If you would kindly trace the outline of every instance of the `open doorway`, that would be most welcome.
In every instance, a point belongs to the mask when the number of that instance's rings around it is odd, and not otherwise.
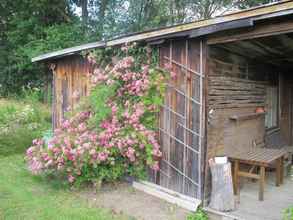
[[[293,179],[291,175],[293,144],[293,70],[293,34],[281,34],[272,36],[210,45],[208,62],[209,68],[208,79],[208,108],[214,112],[213,116],[208,127],[208,140],[207,147],[208,155],[228,155],[237,152],[245,152],[249,148],[272,149],[282,149],[287,152],[284,158],[284,163],[280,175],[284,176],[283,184],[276,186],[276,170],[275,161],[265,167],[265,178],[263,194],[259,193],[260,188],[257,180],[240,177],[240,195],[236,210],[229,214],[242,219],[266,219],[270,220],[279,219],[286,208],[293,204]],[[259,178],[260,166],[249,166],[241,164],[243,170],[251,171],[251,177]],[[268,155],[263,155],[264,161]],[[250,155],[251,159],[257,155]],[[262,110],[264,114],[259,114]]]

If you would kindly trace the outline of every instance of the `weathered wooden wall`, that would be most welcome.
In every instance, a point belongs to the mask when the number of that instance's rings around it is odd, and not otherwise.
[[[64,116],[65,112],[70,111],[76,106],[82,96],[86,96],[89,94],[90,88],[89,78],[88,75],[92,70],[91,66],[86,59],[79,55],[75,55],[56,60],[55,65],[55,69],[53,72],[53,107],[53,128],[57,128],[60,124]]]
[[[212,48],[210,52],[210,56],[208,60],[209,69],[208,82],[208,105],[209,111],[213,109],[213,113],[210,117],[210,122],[208,128],[208,156],[209,158],[217,154],[224,154],[225,150],[245,148],[254,141],[259,142],[263,141],[264,129],[264,117],[260,116],[249,120],[237,121],[229,119],[232,116],[250,113],[254,113],[257,107],[265,107],[265,89],[268,82],[268,75],[271,72],[270,67],[263,65],[258,66],[249,63],[244,59],[234,54],[228,54],[224,51]]]
[[[169,41],[160,46],[160,66],[163,67],[167,64],[172,66],[172,71],[176,73],[176,78],[170,80],[167,88],[165,101],[160,114],[160,141],[162,148],[163,156],[161,162],[161,169],[156,182],[162,186],[183,194],[196,198],[201,198],[202,183],[201,181],[202,169],[202,153],[201,149],[203,138],[199,138],[203,133],[203,125],[204,119],[203,110],[204,106],[203,97],[203,79],[204,69],[202,68],[205,61],[205,44],[198,39],[194,40],[181,39]]]
[[[224,109],[248,107],[264,106],[265,102],[265,95],[266,75],[270,69],[270,68],[264,65],[259,66],[250,64],[243,58],[234,54],[228,53],[223,50],[217,49],[210,49],[210,56],[208,61],[209,69],[208,83],[209,89],[208,91],[209,109]]]

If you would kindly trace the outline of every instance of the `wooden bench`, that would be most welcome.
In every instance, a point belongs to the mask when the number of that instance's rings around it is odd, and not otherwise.
[[[286,151],[287,153],[287,154],[284,158],[284,168],[286,175],[290,174],[291,167],[292,161],[293,150],[293,146],[288,145],[287,141],[285,141],[286,139],[281,134],[280,130],[278,130],[276,131],[266,135],[265,138],[263,147],[271,149],[281,149]]]
[[[289,176],[291,172],[292,159],[293,151],[293,146],[290,146],[284,145],[282,146],[276,146],[273,148],[267,148],[266,146],[266,149],[277,149],[282,150],[286,152],[286,155],[284,157],[284,162],[283,166],[285,173],[282,174],[286,174],[284,175]]]
[[[233,178],[234,192],[239,198],[240,192],[240,186],[239,177],[243,177],[255,179],[259,180],[259,201],[263,201],[264,197],[265,177],[265,169],[270,166],[274,165],[276,169],[276,187],[283,183],[283,169],[284,157],[287,153],[286,150],[280,149],[257,148],[253,148],[246,151],[232,152],[227,155],[232,163],[234,167]],[[240,170],[240,164],[245,164],[251,168],[247,171]],[[255,172],[253,172],[254,168],[259,169]]]

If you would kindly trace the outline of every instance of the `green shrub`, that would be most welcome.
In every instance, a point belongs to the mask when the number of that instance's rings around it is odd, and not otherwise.
[[[22,90],[22,94],[20,96],[21,99],[26,102],[33,104],[38,103],[42,100],[44,95],[43,96],[43,91],[41,89],[37,88],[23,88]]]
[[[283,220],[293,220],[293,207],[291,207],[285,210],[285,211]]]
[[[23,101],[21,101],[14,99],[1,99],[0,102],[0,156],[6,156],[12,154],[20,153],[24,153],[26,149],[30,146],[33,139],[37,138],[42,136],[44,132],[50,129],[51,117],[50,112],[48,107],[43,105],[37,101],[36,97],[30,97],[26,95],[27,98]]]
[[[208,220],[208,217],[206,213],[205,213],[200,207],[197,211],[188,215],[186,220]]]

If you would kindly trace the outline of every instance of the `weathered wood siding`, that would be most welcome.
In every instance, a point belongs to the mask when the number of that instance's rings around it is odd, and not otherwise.
[[[209,81],[208,99],[210,109],[223,109],[264,106],[265,102],[266,70],[269,67],[250,65],[241,57],[224,52],[217,49],[211,49],[211,55],[208,61],[209,68],[209,72],[208,83]]]
[[[230,120],[231,116],[249,113],[254,113],[257,107],[265,107],[266,86],[268,83],[268,75],[271,71],[269,66],[261,65],[251,64],[239,56],[225,53],[216,49],[212,49],[208,62],[209,67],[208,86],[208,102],[209,110],[213,110],[213,114],[210,117],[210,122],[208,128],[208,156],[209,158],[218,154],[224,154],[226,150],[239,149],[251,146],[253,141],[260,143],[264,141],[264,135],[265,131],[264,122],[264,117],[261,116],[251,119],[240,121]]]
[[[90,73],[91,69],[90,65],[83,57],[79,56],[69,56],[69,57],[58,59],[55,64],[56,66],[53,74],[53,120],[53,128],[57,128],[60,124],[64,116],[65,112],[70,111],[76,106],[82,96],[87,96],[90,90],[90,86],[88,74]]]
[[[209,76],[209,84],[210,88],[209,93],[209,104],[210,108],[218,109],[229,108],[237,108],[246,107],[253,106],[251,107],[260,106],[264,106],[265,102],[265,85],[261,82],[233,77],[222,75],[217,76]]]
[[[169,81],[169,85],[166,92],[165,102],[160,113],[160,141],[162,148],[163,156],[161,162],[161,170],[155,181],[162,186],[189,196],[196,198],[201,198],[201,178],[202,153],[201,148],[203,139],[199,136],[204,134],[203,129],[204,116],[203,113],[204,104],[203,100],[203,79],[202,74],[204,74],[203,64],[205,61],[205,44],[199,40],[183,40],[174,40],[167,42],[160,46],[160,66],[163,67],[167,64],[172,64],[172,71],[176,73],[176,78]]]

